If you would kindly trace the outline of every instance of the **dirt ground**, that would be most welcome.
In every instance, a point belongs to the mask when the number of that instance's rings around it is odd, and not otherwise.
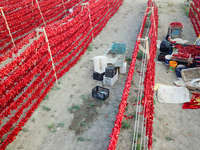
[[[153,137],[157,140],[153,144],[154,149],[157,150],[200,150],[199,136],[200,132],[199,129],[200,121],[199,117],[200,113],[200,110],[182,110],[182,104],[164,104],[157,102],[155,104],[155,113],[153,129],[154,127]],[[183,2],[182,0],[176,1],[168,0],[168,2],[160,1],[159,16],[159,24],[160,28],[158,30],[159,34],[158,37],[161,41],[165,37],[169,23],[174,21],[181,22],[184,26],[182,39],[188,40],[191,45],[195,42],[196,38],[192,25],[188,17],[184,15],[183,8],[182,10]],[[173,81],[177,81],[178,80],[175,73],[171,73],[167,71],[167,66],[164,65],[157,62],[156,65],[156,77],[155,82],[164,84],[173,85]],[[169,137],[174,140],[167,140],[166,137]]]
[[[92,89],[97,85],[102,86],[102,82],[93,80],[92,76],[93,70],[93,57],[103,54],[114,42],[126,44],[127,49],[126,58],[130,59],[133,52],[137,34],[139,33],[141,23],[143,18],[147,0],[124,0],[122,5],[114,16],[110,19],[108,23],[101,33],[95,38],[87,52],[82,57],[80,61],[68,72],[60,79],[60,90],[51,90],[30,119],[19,134],[14,142],[9,145],[7,149],[12,150],[75,150],[104,150],[108,147],[111,133],[114,125],[115,117],[118,112],[118,108],[121,98],[127,74],[119,74],[119,78],[116,84],[112,87],[104,86],[110,89],[110,97],[103,102],[95,99],[91,96]],[[182,104],[162,104],[156,101],[155,104],[154,129],[153,133],[154,141],[153,146],[155,150],[199,150],[200,145],[198,136],[200,133],[199,127],[200,123],[199,114],[200,116],[200,110],[182,110]],[[169,23],[176,21],[182,22],[184,25],[183,39],[189,40],[192,44],[195,41],[196,37],[189,19],[184,13],[181,7],[183,4],[183,0],[179,0],[175,1],[171,0],[166,1],[160,0],[159,11],[159,32],[158,39],[163,40],[166,35]],[[117,150],[130,150],[132,146],[132,140],[134,124],[134,119],[130,119],[126,121],[132,126],[128,129],[122,129],[118,141]],[[171,73],[167,71],[167,66],[156,61],[156,77],[155,82],[164,84],[173,85],[173,81],[177,80],[175,73]],[[133,76],[132,86],[128,101],[129,105],[125,114],[128,116],[135,114],[134,98],[138,93],[132,89],[138,86],[139,73],[135,72]],[[140,69],[141,61],[137,60],[135,69]],[[167,140],[166,137],[171,137],[172,140]],[[45,109],[43,108],[49,108],[50,110]]]

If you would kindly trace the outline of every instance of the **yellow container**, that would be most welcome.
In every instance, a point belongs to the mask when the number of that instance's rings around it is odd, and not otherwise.
[[[176,67],[178,63],[175,61],[170,61],[169,64],[169,69],[167,69],[171,72],[174,72]]]

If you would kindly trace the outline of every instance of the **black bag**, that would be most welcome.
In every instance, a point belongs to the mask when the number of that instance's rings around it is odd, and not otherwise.
[[[169,54],[168,53],[160,52],[160,54],[158,56],[158,61],[165,61],[165,56]]]
[[[161,47],[160,50],[160,52],[169,54],[173,49],[172,48],[168,48],[164,47],[166,48]]]

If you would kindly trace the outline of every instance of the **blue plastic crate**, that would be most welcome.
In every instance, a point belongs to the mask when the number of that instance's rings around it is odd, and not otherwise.
[[[115,43],[111,46],[111,52],[113,53],[120,54],[124,54],[126,50],[126,45],[125,44]]]

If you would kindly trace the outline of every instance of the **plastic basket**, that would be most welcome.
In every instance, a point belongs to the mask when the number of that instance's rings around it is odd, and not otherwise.
[[[197,68],[193,68],[185,69],[181,70],[181,74],[183,81],[186,81],[184,82],[189,81],[190,81],[194,79],[196,79],[200,77],[200,69],[198,66]]]
[[[113,78],[116,74],[117,70],[118,69],[112,66],[108,66],[106,69],[105,73],[105,77]]]
[[[126,50],[126,45],[125,44],[115,43],[111,46],[111,53],[122,54],[124,54]]]
[[[104,100],[108,98],[109,96],[109,89],[98,86],[97,86],[93,88],[92,91],[92,97],[97,98],[101,100]]]
[[[95,80],[102,81],[103,79],[103,75],[104,77],[105,73],[99,73],[94,71],[93,74],[93,79]]]

